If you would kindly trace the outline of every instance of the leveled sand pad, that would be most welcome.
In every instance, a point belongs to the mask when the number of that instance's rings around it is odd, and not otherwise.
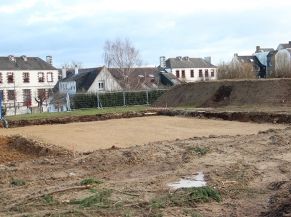
[[[283,125],[261,124],[230,121],[211,120],[177,117],[155,116],[147,117],[101,121],[95,122],[75,123],[60,125],[52,125],[32,126],[20,128],[6,129],[0,129],[0,135],[8,135],[19,134],[33,139],[37,139],[48,143],[58,145],[81,152],[110,148],[114,145],[117,147],[128,147],[134,145],[139,145],[151,142],[166,140],[184,139],[196,136],[223,135],[239,135],[255,134],[259,131],[263,131],[272,128],[276,129],[286,127]]]

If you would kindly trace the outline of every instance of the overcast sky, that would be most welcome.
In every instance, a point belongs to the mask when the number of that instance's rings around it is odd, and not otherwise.
[[[245,54],[253,53],[256,45],[276,48],[279,43],[291,41],[291,0],[180,0],[0,0],[0,22],[1,26],[0,33],[0,56],[6,56],[10,54],[19,55],[37,56],[43,58],[47,55],[53,55],[54,66],[59,66],[72,60],[82,62],[84,67],[91,67],[103,65],[102,55],[104,42],[118,37],[123,38],[129,38],[140,51],[144,65],[159,65],[159,56],[173,57],[180,56],[200,57],[211,56],[214,64],[230,60],[234,53]]]

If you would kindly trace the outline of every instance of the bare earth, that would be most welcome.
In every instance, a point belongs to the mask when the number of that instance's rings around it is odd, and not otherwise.
[[[177,117],[154,116],[138,118],[110,120],[94,122],[78,123],[74,123],[62,125],[53,125],[31,126],[23,128],[4,129],[0,130],[0,135],[13,135],[17,134],[44,142],[61,146],[76,151],[83,152],[109,148],[113,146],[122,148],[159,141],[181,139],[187,139],[193,137],[200,137],[212,135],[218,136],[225,135],[233,136],[238,135],[244,135],[255,134],[261,131],[271,129],[281,129],[285,127],[284,125],[261,124],[251,123],[246,123],[231,121],[211,120]]]

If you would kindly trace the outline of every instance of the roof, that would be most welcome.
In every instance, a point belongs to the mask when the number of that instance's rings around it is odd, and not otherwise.
[[[120,69],[116,68],[110,68],[108,69],[114,78],[115,78],[122,88],[127,89],[135,90],[144,89],[153,89],[166,87],[161,83],[159,69],[155,67],[142,67],[140,68],[136,68],[126,77],[125,77]]]
[[[278,50],[280,49],[278,48],[283,49],[291,48],[291,42],[287,43],[285,43],[279,44],[277,50]]]
[[[215,68],[217,67],[201,58],[187,58],[189,59],[181,58],[170,58],[166,60],[166,67],[169,68]]]
[[[38,57],[14,57],[14,61],[11,61],[9,57],[0,57],[0,70],[58,70],[50,64]]]
[[[79,92],[88,91],[91,86],[96,78],[99,74],[102,71],[103,67],[97,67],[99,68],[95,68],[79,69],[79,70],[77,75],[73,75],[64,79],[63,79],[59,82],[67,82],[74,81],[76,82],[76,86],[77,92]]]
[[[263,52],[271,52],[275,50],[272,48],[260,48],[260,49],[256,51],[256,53]]]

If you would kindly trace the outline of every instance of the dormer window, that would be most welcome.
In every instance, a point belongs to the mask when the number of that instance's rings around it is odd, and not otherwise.
[[[13,72],[8,72],[7,75],[7,81],[9,84],[14,83],[14,76]]]
[[[9,55],[9,57],[8,57],[11,62],[16,62],[16,60],[14,56],[13,55]]]

